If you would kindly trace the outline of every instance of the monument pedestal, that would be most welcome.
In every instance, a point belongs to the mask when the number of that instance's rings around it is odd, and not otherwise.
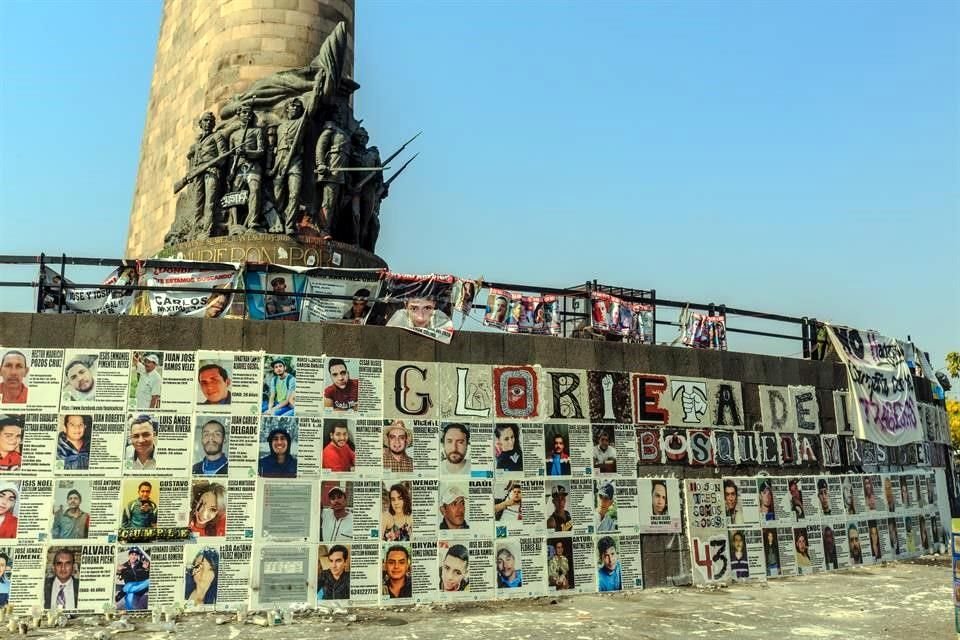
[[[382,258],[356,246],[310,234],[301,234],[292,237],[280,234],[248,233],[243,235],[221,236],[190,241],[166,247],[155,257],[210,262],[230,262],[234,263],[253,262],[299,267],[320,267],[385,269],[388,265]]]

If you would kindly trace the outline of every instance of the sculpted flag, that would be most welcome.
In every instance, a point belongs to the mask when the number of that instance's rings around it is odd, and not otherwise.
[[[923,440],[923,426],[919,418],[911,375],[902,349],[896,341],[872,331],[860,332],[854,328],[827,326],[828,334],[836,351],[847,368],[851,410],[850,420],[854,427],[856,437],[887,446],[898,446]]]

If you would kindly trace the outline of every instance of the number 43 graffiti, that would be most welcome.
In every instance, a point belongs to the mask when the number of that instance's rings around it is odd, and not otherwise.
[[[694,563],[702,568],[707,582],[719,581],[723,579],[727,572],[729,562],[727,550],[727,536],[717,536],[704,540],[697,538],[693,539]]]

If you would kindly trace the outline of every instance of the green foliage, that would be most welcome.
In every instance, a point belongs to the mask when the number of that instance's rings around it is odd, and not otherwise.
[[[947,354],[945,359],[948,373],[951,378],[960,378],[960,352],[953,351]]]

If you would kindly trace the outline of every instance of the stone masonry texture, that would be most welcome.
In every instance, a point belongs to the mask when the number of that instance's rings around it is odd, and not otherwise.
[[[281,70],[305,65],[316,55],[322,42],[340,20],[346,22],[350,36],[348,51],[348,74],[352,76],[354,15],[354,0],[165,0],[143,135],[137,180],[131,212],[125,255],[132,258],[150,257],[162,248],[164,236],[174,219],[176,203],[172,185],[186,172],[186,153],[197,132],[196,121],[205,110],[217,114],[229,97],[244,90],[252,81]]]

